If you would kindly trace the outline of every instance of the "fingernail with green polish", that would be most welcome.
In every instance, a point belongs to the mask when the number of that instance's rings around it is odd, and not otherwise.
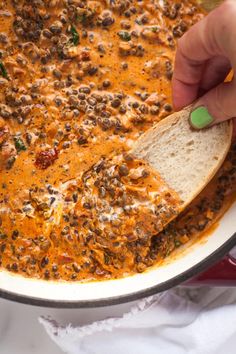
[[[190,116],[190,120],[191,124],[194,128],[201,129],[206,127],[211,123],[213,122],[213,118],[209,113],[206,107],[200,106],[191,112]]]

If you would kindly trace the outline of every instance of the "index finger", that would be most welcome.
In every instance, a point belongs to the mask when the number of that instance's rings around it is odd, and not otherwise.
[[[236,30],[236,23],[235,19],[236,15],[236,2],[233,0],[228,0],[202,20],[196,24],[179,40],[178,45],[175,62],[175,66],[172,84],[173,92],[173,102],[176,108],[179,109],[191,103],[197,98],[199,87],[205,67],[205,65],[209,59],[218,56],[224,56],[230,58],[232,66],[235,62],[236,54],[235,40]]]

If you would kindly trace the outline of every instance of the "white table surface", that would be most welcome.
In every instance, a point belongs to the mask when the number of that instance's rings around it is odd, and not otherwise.
[[[46,333],[43,327],[39,324],[38,319],[39,316],[45,316],[49,315],[63,325],[71,323],[73,325],[81,325],[91,323],[91,322],[113,316],[119,316],[128,311],[133,303],[102,308],[92,309],[52,309],[21,304],[2,299],[0,299],[0,354],[61,354],[63,353],[57,345],[53,343]]]

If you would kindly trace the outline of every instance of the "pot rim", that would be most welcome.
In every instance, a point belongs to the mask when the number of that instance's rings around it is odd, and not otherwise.
[[[107,297],[109,298],[101,298],[97,300],[86,300],[72,301],[50,300],[34,297],[24,295],[20,295],[16,293],[0,289],[0,298],[2,298],[19,303],[42,307],[67,309],[72,308],[90,308],[110,306],[135,301],[170,289],[188,280],[209,268],[226,255],[236,244],[236,232],[217,249],[204,259],[180,274],[166,281],[143,290],[137,291],[126,295]]]

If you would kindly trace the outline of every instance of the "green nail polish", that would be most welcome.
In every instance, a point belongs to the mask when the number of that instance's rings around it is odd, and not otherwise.
[[[195,109],[195,110],[191,112],[190,116],[190,120],[193,127],[199,129],[201,129],[208,126],[209,124],[213,122],[213,118],[205,107],[202,106]]]

